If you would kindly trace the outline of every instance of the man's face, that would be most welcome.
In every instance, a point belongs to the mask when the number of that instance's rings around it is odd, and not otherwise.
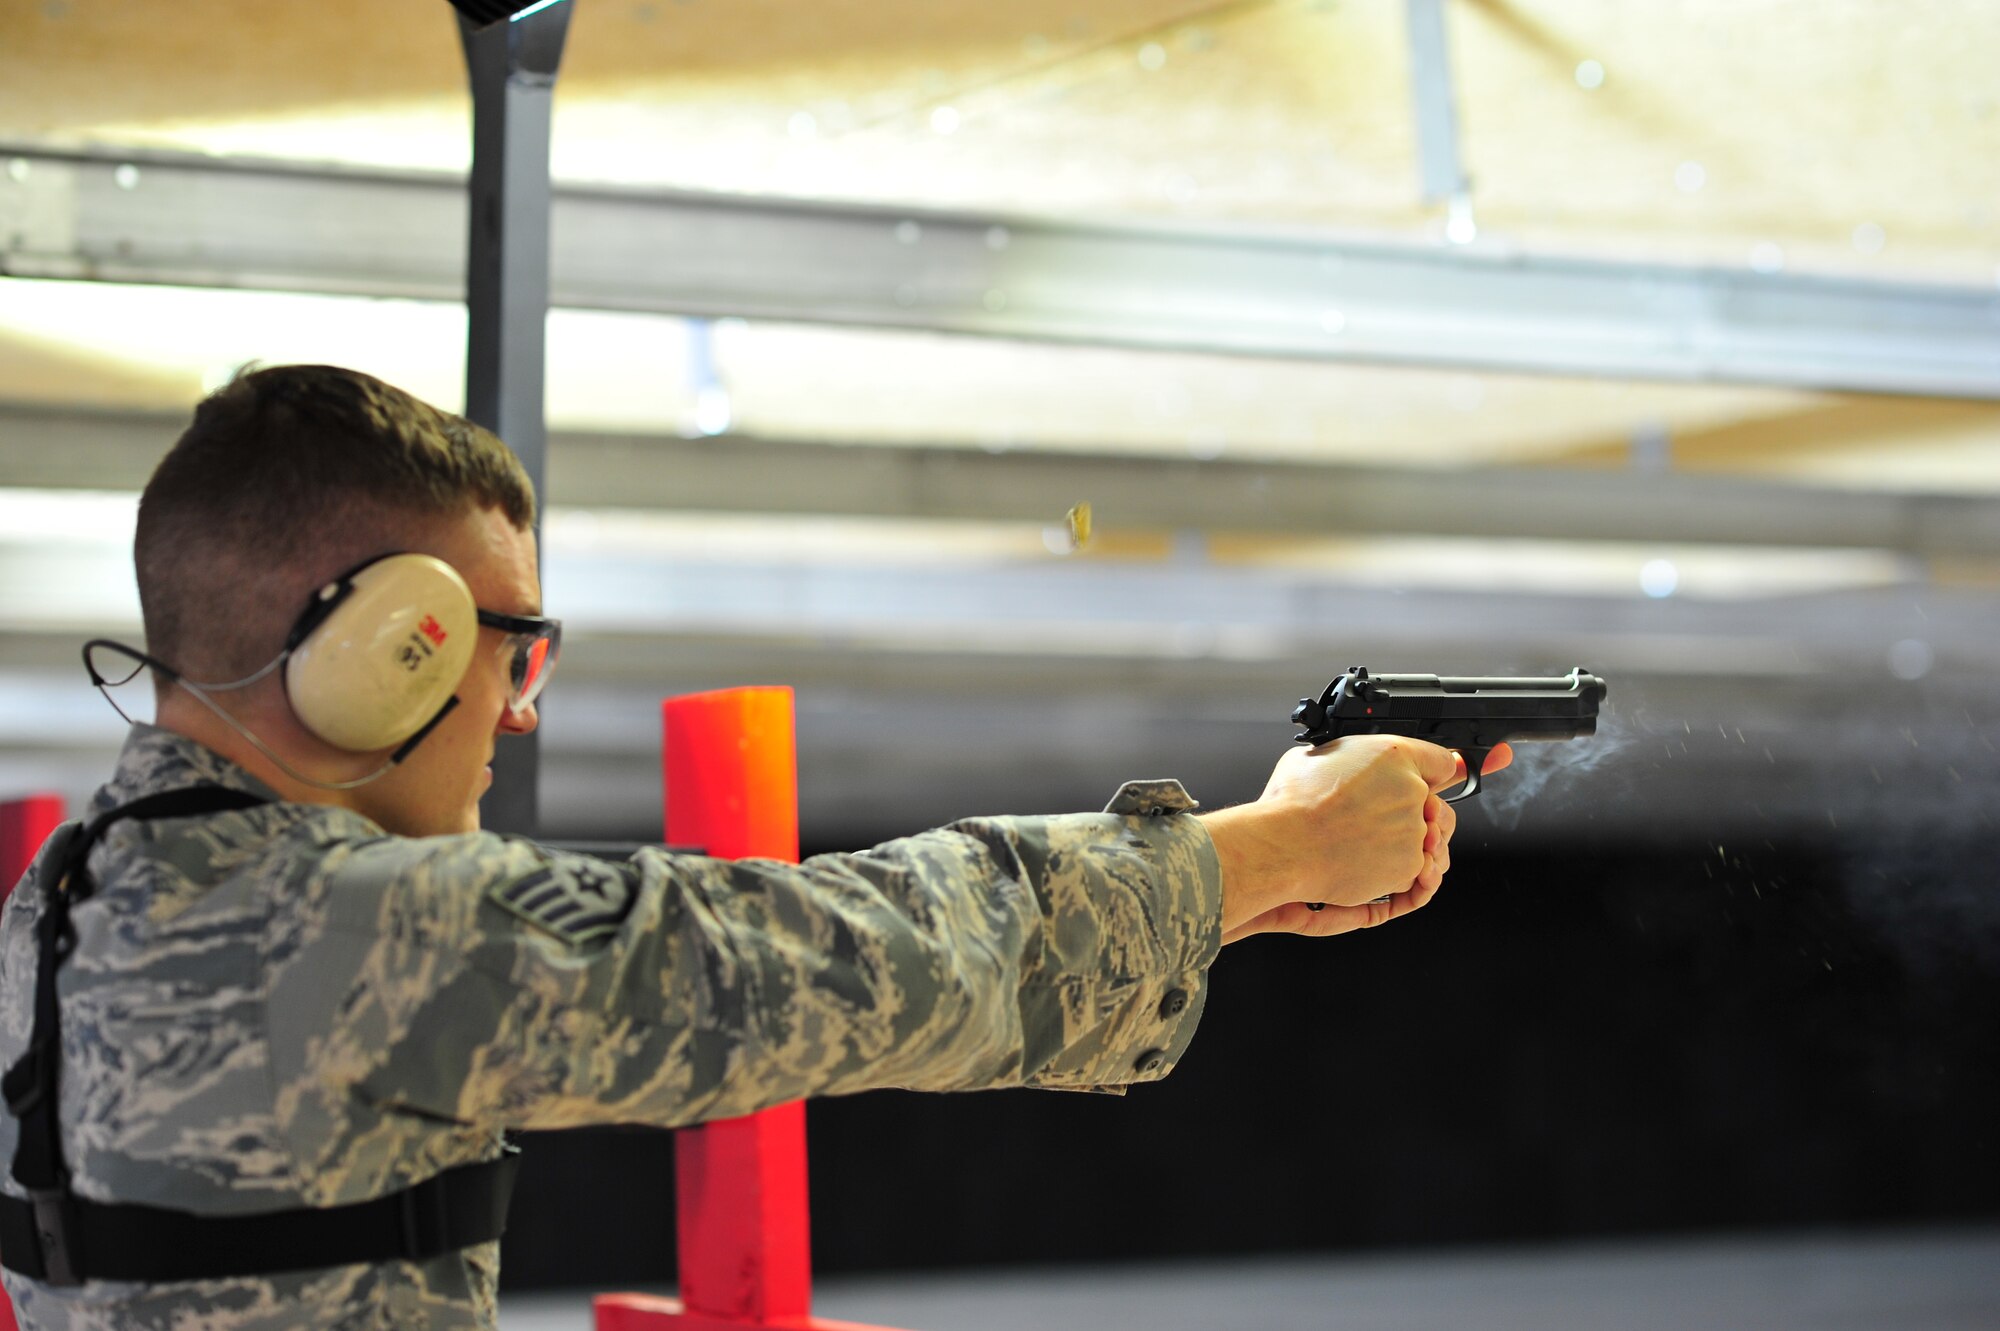
[[[533,705],[517,716],[508,709],[509,665],[502,632],[482,625],[472,662],[456,691],[460,704],[423,740],[404,762],[376,781],[354,790],[352,807],[396,835],[419,836],[472,832],[480,827],[478,801],[491,784],[493,747],[500,736],[527,734],[539,720]],[[541,608],[536,550],[532,533],[518,530],[498,509],[478,509],[459,519],[440,521],[405,549],[433,555],[452,565],[465,579],[479,608],[504,614],[539,615]]]

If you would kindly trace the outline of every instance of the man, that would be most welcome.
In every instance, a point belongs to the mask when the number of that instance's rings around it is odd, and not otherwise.
[[[1381,736],[1286,753],[1257,803],[1202,815],[1174,782],[1128,784],[1106,814],[971,820],[861,853],[790,865],[644,853],[617,867],[478,831],[495,742],[533,729],[559,630],[542,617],[530,489],[517,461],[492,435],[364,375],[326,367],[282,367],[244,375],[205,402],[142,495],[135,555],[159,720],[135,728],[90,821],[53,836],[0,921],[0,1064],[9,1068],[0,1157],[13,1163],[0,1204],[0,1262],[24,1325],[39,1327],[493,1326],[505,1130],[623,1121],[671,1125],[742,1114],[789,1099],[875,1088],[1110,1087],[1166,1075],[1190,1040],[1218,945],[1264,930],[1327,935],[1393,920],[1428,903],[1447,868],[1454,815],[1436,796],[1464,775],[1449,751]]]

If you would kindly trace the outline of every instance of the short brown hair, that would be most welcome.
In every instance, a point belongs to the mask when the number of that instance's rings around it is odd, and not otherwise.
[[[239,678],[273,658],[314,585],[366,559],[398,549],[413,524],[454,518],[479,508],[498,509],[521,531],[535,523],[535,495],[516,455],[491,432],[366,374],[330,366],[306,365],[247,370],[198,405],[192,423],[157,467],[141,498],[133,554],[149,651],[192,678],[211,681]]]

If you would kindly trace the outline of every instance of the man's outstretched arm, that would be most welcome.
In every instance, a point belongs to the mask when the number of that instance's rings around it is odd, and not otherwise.
[[[288,882],[283,931],[305,945],[285,952],[270,981],[273,1046],[301,1123],[349,1118],[326,1133],[334,1157],[372,1131],[367,1119],[397,1112],[491,1126],[556,1127],[596,1122],[682,1123],[734,1116],[789,1099],[891,1086],[940,1090],[1022,1085],[1099,1088],[1165,1076],[1192,1036],[1221,934],[1220,872],[1208,836],[1173,783],[1134,783],[1146,793],[1099,814],[971,819],[855,854],[820,856],[800,864],[646,852],[615,865],[486,834],[416,840],[368,835],[337,843]]]

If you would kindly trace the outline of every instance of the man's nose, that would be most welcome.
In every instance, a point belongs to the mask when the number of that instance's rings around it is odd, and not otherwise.
[[[501,733],[524,735],[532,732],[537,728],[539,720],[537,704],[531,702],[528,706],[518,712],[504,706],[499,717],[498,729]]]

